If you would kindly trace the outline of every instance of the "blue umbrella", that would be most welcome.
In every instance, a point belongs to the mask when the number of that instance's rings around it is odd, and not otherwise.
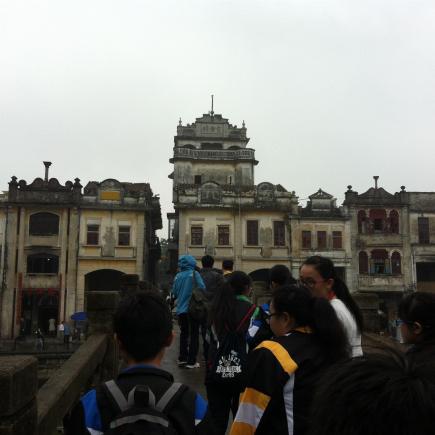
[[[87,315],[86,312],[77,312],[72,315],[71,314],[71,319],[77,321],[83,321],[87,319]]]

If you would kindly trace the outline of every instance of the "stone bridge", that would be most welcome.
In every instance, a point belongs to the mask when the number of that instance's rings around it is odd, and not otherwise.
[[[0,357],[0,435],[56,435],[62,424],[63,417],[67,414],[83,392],[100,383],[116,376],[119,370],[119,354],[114,342],[111,326],[113,313],[120,296],[114,292],[93,292],[88,295],[87,303],[90,326],[90,336],[58,370],[54,372],[38,390],[38,359],[29,355],[16,355]],[[178,345],[178,338],[167,352],[162,367],[173,374],[176,381],[185,383],[199,392],[205,397],[203,368],[196,370],[179,369],[176,364]],[[377,334],[364,334],[363,341],[364,352],[382,352],[390,348],[397,350],[401,346],[390,339]]]

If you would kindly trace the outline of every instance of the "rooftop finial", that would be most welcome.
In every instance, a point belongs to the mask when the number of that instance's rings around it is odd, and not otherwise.
[[[49,168],[50,167],[52,163],[47,161],[44,161],[43,163],[45,167],[45,176],[44,180],[47,182],[48,182]]]
[[[379,176],[373,176],[373,177],[375,181],[375,189],[378,189],[378,182]]]
[[[211,98],[211,111],[210,113],[212,117],[214,114],[214,96],[212,93]]]
[[[244,119],[242,123],[242,128],[245,128],[246,127]]]
[[[180,116],[179,121],[179,126],[183,125],[182,124],[182,120]]]

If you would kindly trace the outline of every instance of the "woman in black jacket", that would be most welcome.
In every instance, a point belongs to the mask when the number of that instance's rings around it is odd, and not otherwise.
[[[238,406],[239,398],[243,385],[243,372],[247,351],[247,332],[252,320],[258,312],[258,308],[250,301],[249,296],[251,292],[251,279],[244,272],[234,271],[223,283],[215,295],[210,313],[209,326],[210,344],[205,383],[210,412],[215,424],[217,434],[225,434],[227,428],[230,409],[235,417]]]

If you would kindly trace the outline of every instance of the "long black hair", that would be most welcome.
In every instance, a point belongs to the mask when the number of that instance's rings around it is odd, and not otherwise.
[[[326,299],[313,297],[310,291],[303,286],[289,285],[277,289],[273,294],[272,301],[274,309],[276,313],[287,313],[295,319],[296,327],[310,327],[319,344],[323,349],[325,354],[330,362],[334,362],[345,359],[348,355],[349,350],[348,348],[349,344],[342,325],[337,316],[334,309]]]
[[[337,274],[333,262],[329,258],[320,256],[312,256],[304,261],[303,265],[313,266],[316,271],[326,280],[333,279],[334,283],[332,289],[337,298],[341,300],[352,314],[356,322],[359,332],[362,332],[364,324],[362,312],[352,297],[346,284]]]
[[[398,313],[401,320],[408,323],[412,323],[417,322],[421,324],[423,332],[423,339],[435,339],[435,294],[423,292],[415,292],[404,297],[399,304],[399,308]]]
[[[233,271],[223,282],[213,300],[210,317],[210,322],[215,328],[218,334],[223,333],[226,329],[233,330],[237,327],[236,322],[235,305],[236,297],[246,292],[246,289],[250,287],[252,282],[250,278],[246,273],[239,271]]]

